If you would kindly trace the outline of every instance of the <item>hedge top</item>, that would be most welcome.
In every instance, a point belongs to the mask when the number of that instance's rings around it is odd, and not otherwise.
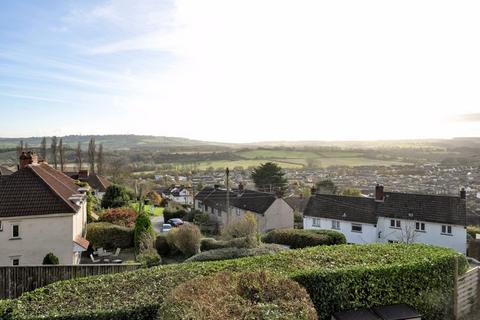
[[[275,254],[224,261],[199,262],[162,266],[150,269],[110,275],[77,279],[55,283],[23,295],[14,301],[13,316],[18,319],[33,319],[48,316],[64,317],[70,315],[82,313],[86,316],[111,313],[145,307],[157,308],[167,293],[178,285],[197,276],[210,274],[221,271],[257,271],[260,265],[264,270],[293,277],[300,276],[315,272],[324,274],[364,268],[375,269],[415,266],[433,266],[448,263],[457,258],[459,262],[459,270],[462,274],[466,269],[467,263],[464,256],[450,249],[417,244],[371,244],[367,245],[348,245],[313,247],[299,250],[287,250]]]

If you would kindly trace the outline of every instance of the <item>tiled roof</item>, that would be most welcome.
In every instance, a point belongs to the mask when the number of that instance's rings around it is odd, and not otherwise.
[[[201,190],[201,191],[196,194],[195,199],[196,200],[201,201],[205,200],[205,198],[215,189],[212,187],[206,187]]]
[[[76,236],[78,237],[75,237],[74,242],[78,245],[86,250],[87,248],[88,250],[89,243],[90,242],[86,239],[80,236]]]
[[[318,194],[310,198],[308,205],[304,212],[305,216],[321,217],[342,220],[376,224],[377,216],[404,219],[412,219],[429,222],[452,224],[461,225],[466,225],[466,202],[459,197],[451,196],[426,195],[401,193],[385,192],[385,197],[383,202],[377,202],[374,198],[353,197],[334,195]]]
[[[78,211],[79,207],[68,198],[78,193],[78,187],[69,177],[45,164],[38,165],[30,165],[20,170],[9,176],[2,178],[0,184],[0,217],[22,216],[52,214],[61,213],[74,213]]]
[[[285,200],[289,206],[293,208],[296,211],[300,212],[304,212],[309,200],[309,198],[300,197],[294,196],[290,196],[292,197],[285,198]]]
[[[90,186],[94,189],[99,191],[100,192],[106,192],[106,190],[111,184],[111,182],[109,181],[104,177],[97,174],[90,174],[87,181]]]

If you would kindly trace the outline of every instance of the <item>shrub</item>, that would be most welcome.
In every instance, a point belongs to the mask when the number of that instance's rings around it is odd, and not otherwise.
[[[171,250],[170,245],[169,245],[167,240],[167,236],[163,234],[161,234],[157,236],[155,243],[155,247],[157,251],[161,256],[165,256],[169,255]]]
[[[329,230],[318,230],[280,229],[271,231],[264,236],[263,235],[262,241],[266,243],[275,243],[290,246],[292,249],[323,245],[329,245],[346,244],[346,237],[340,232]]]
[[[449,319],[453,317],[453,295],[456,265],[458,263],[460,275],[466,271],[468,264],[464,256],[450,249],[417,244],[369,244],[359,245],[322,246],[296,250],[285,250],[275,254],[221,261],[185,263],[129,272],[61,281],[22,295],[19,299],[13,301],[11,316],[17,320],[54,318],[66,320],[109,319],[143,319],[150,320],[155,318],[159,306],[168,293],[178,285],[198,276],[207,276],[219,272],[252,272],[261,268],[289,277],[305,287],[313,302],[320,320],[330,319],[330,315],[336,311],[380,305],[403,303],[411,305],[424,315],[423,320]]]
[[[185,216],[187,215],[187,211],[183,209],[178,210],[169,208],[166,208],[163,213],[164,219],[164,221],[168,221],[169,219],[178,218],[185,220]]]
[[[474,239],[476,238],[476,234],[480,234],[480,226],[477,226],[471,225],[467,227],[467,231],[468,235],[469,235]]]
[[[189,257],[194,255],[200,252],[200,244],[202,236],[200,231],[197,226],[188,223],[180,226],[181,227],[176,228],[176,232],[172,233],[173,237],[173,242],[176,248],[180,251],[186,256]]]
[[[303,224],[303,214],[299,212],[294,212],[294,223],[299,224]]]
[[[212,238],[205,238],[201,240],[201,251],[205,251],[217,249],[230,248],[251,248],[256,246],[256,242],[252,245],[252,237],[245,237],[241,238],[238,238],[230,240],[216,240]]]
[[[184,262],[205,261],[226,260],[239,258],[251,256],[255,256],[273,253],[275,253],[286,249],[283,247],[278,245],[272,244],[266,244],[256,248],[236,248],[234,247],[230,248],[216,249],[199,253],[189,258]]]
[[[110,185],[106,190],[101,203],[102,208],[114,208],[123,207],[127,205],[130,200],[130,196],[128,192],[124,187],[117,185]]]
[[[156,192],[154,191],[149,191],[146,196],[150,201],[150,202],[156,206],[160,206],[161,205],[163,200],[161,196]]]
[[[251,213],[248,213],[236,221],[233,222],[226,226],[222,231],[222,237],[226,240],[230,240],[236,238],[251,237],[255,237],[257,231],[257,227],[255,215]]]
[[[136,252],[140,252],[139,251],[142,244],[141,242],[151,238],[152,242],[152,246],[155,233],[152,226],[150,219],[146,214],[140,214],[137,218],[135,222],[134,237],[134,241]]]
[[[146,232],[142,233],[141,233],[139,237],[138,242],[137,252],[141,253],[144,251],[150,250],[155,248],[156,238],[151,233]]]
[[[45,265],[57,265],[59,264],[59,260],[57,256],[50,252],[44,258],[42,264]]]
[[[161,264],[161,258],[160,256],[155,249],[151,248],[143,251],[139,254],[138,254],[136,258],[137,262],[142,264],[142,267],[147,268],[157,266]]]
[[[104,222],[99,222],[97,223],[91,223],[87,225],[87,239],[93,246],[97,248],[102,247],[107,249],[118,248],[130,248],[134,246],[134,229],[132,228],[124,227]]]
[[[133,226],[137,217],[137,213],[134,209],[130,208],[112,208],[106,210],[101,214],[100,221],[107,222],[122,226],[131,227]]]
[[[223,272],[210,276],[196,278],[177,287],[167,296],[158,313],[157,320],[206,319],[230,319],[234,320],[255,319],[272,319],[285,320],[289,319],[312,320],[317,319],[316,312],[308,293],[297,283],[287,278],[280,277],[267,272],[256,272],[240,274]]]

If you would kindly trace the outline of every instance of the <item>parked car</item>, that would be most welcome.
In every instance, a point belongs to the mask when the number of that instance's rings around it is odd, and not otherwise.
[[[173,218],[171,219],[170,219],[166,222],[169,224],[173,227],[177,227],[184,224],[183,220],[178,218]]]
[[[172,225],[167,223],[168,224],[163,224],[162,227],[161,232],[167,232],[171,230],[172,229]]]

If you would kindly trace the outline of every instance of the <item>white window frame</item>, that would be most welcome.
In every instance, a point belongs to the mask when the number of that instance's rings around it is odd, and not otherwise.
[[[416,221],[415,224],[415,231],[420,232],[426,232],[426,225],[425,223],[420,221]]]
[[[321,227],[321,219],[319,218],[312,218],[312,226],[315,227]]]
[[[441,228],[441,234],[444,235],[449,235],[449,236],[453,235],[453,226],[451,225],[442,225]]]
[[[340,230],[340,221],[338,220],[332,220],[332,229],[336,230]]]
[[[352,223],[351,226],[351,232],[359,233],[363,233],[363,225],[361,224],[356,223]],[[356,230],[352,229],[355,227],[360,227],[360,230]]]
[[[390,219],[390,228],[399,229],[401,229],[401,220],[397,219]],[[393,223],[393,227],[392,225]]]

